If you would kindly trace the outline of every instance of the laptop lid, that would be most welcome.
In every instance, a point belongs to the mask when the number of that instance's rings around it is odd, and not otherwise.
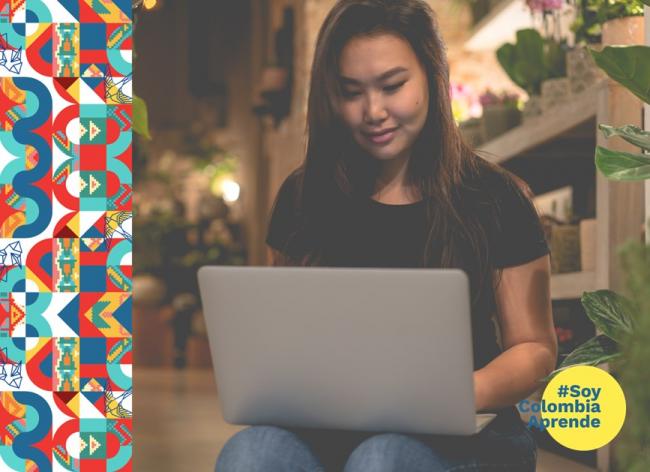
[[[470,435],[476,432],[473,384],[473,364],[469,293],[467,274],[458,269],[414,269],[255,267],[213,266],[199,269],[199,282],[220,401],[225,421],[236,424],[259,424],[357,430]]]

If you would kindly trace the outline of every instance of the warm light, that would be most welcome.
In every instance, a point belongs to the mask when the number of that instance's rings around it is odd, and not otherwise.
[[[145,9],[150,10],[156,7],[157,3],[157,0],[144,0],[144,5]]]
[[[222,195],[225,202],[230,203],[237,201],[239,197],[240,191],[240,187],[238,183],[229,179],[225,179],[221,185]]]

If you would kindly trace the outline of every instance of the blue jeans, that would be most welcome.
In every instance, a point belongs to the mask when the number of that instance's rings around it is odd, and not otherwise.
[[[226,443],[219,456],[216,466],[216,472],[291,472],[295,471],[314,472],[363,472],[506,471],[521,472],[534,471],[536,466],[536,444],[531,434],[518,418],[499,416],[482,431],[476,435],[470,437],[411,434],[378,433],[257,426],[250,427],[237,433]]]

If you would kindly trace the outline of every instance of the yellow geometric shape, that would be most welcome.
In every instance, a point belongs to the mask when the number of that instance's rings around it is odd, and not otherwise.
[[[105,391],[103,387],[97,380],[93,378],[88,382],[84,386],[82,390],[82,391],[89,392],[100,392]]]
[[[82,76],[85,77],[103,77],[104,75],[103,71],[95,64],[91,64],[84,72]]]
[[[89,192],[91,195],[95,193],[101,186],[101,184],[93,175],[89,175],[89,185],[90,187]]]
[[[10,101],[20,104],[24,104],[26,100],[26,91],[23,90],[17,87],[11,77],[2,77],[0,80],[0,88],[2,89],[2,93],[8,97]]]
[[[90,141],[94,140],[101,132],[101,128],[96,125],[92,120],[89,121],[90,127]]]
[[[130,337],[131,333],[121,325],[113,315],[122,304],[129,299],[130,295],[128,294],[116,292],[107,292],[97,301],[95,305],[85,312],[83,316],[87,319],[106,337]]]
[[[71,410],[77,417],[80,415],[80,395],[76,394],[73,398],[66,403],[67,405]]]
[[[114,2],[110,1],[102,1],[102,8],[108,10],[108,13],[104,13],[98,12],[98,15],[107,23],[130,23],[131,19],[126,15],[116,6]],[[89,9],[94,10],[95,8],[93,4],[96,0],[82,0],[91,8]]]
[[[32,338],[37,340],[36,345],[26,350],[26,364],[37,354],[41,351],[44,347],[52,338]]]
[[[75,235],[79,235],[80,233],[80,217],[79,213],[76,213],[69,221],[66,225],[66,227],[70,229]]]
[[[26,222],[26,217],[24,211],[20,212],[14,213],[5,220],[0,226],[0,238],[9,238],[13,236],[14,230],[19,226],[23,226]]]
[[[26,145],[25,150],[25,164],[26,170],[30,170],[36,167],[38,160],[38,154],[35,148],[30,145]]]
[[[68,91],[73,98],[74,98],[77,103],[79,103],[80,99],[80,87],[79,80],[77,80],[73,82],[73,83],[68,89]]]
[[[0,392],[0,404],[5,411],[12,416],[22,419],[25,418],[26,410],[26,406],[16,401],[13,395],[13,392]]]
[[[96,249],[100,247],[104,240],[103,238],[82,238],[82,241],[87,248],[94,252]]]
[[[25,275],[27,280],[33,283],[37,286],[38,290],[38,292],[52,292],[51,288],[47,286],[43,283],[39,277],[37,277],[29,267],[26,267],[26,273]]]
[[[89,449],[90,455],[94,454],[101,446],[101,443],[95,439],[92,435],[89,435]]]

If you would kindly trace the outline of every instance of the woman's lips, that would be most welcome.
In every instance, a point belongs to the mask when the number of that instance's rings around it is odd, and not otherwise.
[[[380,134],[373,134],[363,133],[366,138],[371,142],[378,145],[383,145],[387,144],[392,141],[395,135],[397,128],[393,128],[383,132]]]

